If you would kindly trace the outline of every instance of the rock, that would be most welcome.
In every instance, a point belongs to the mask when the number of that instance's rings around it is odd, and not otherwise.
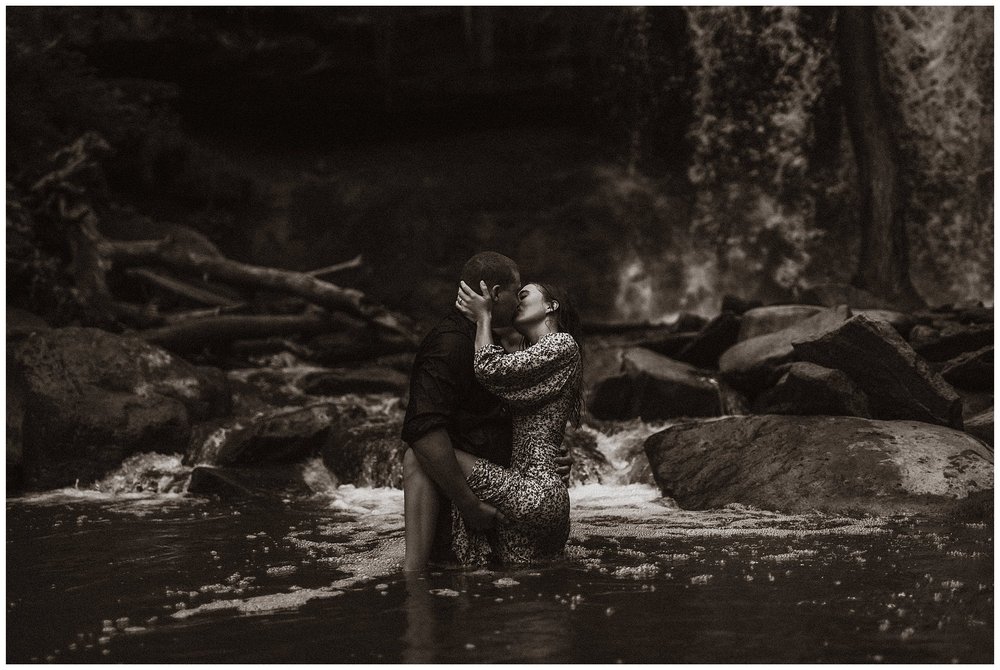
[[[595,388],[589,403],[589,411],[598,419],[624,419],[636,417],[652,420],[683,416],[714,416],[721,412],[718,384],[706,373],[686,363],[673,360],[639,347],[625,350],[622,360],[623,374],[605,379]]]
[[[29,486],[48,487],[90,482],[135,452],[182,452],[187,444],[192,422],[226,414],[230,406],[228,385],[222,372],[213,368],[195,367],[161,349],[135,338],[116,335],[96,329],[76,327],[36,331],[9,349],[8,388],[17,387],[23,395],[23,457]]]
[[[922,346],[934,342],[939,338],[940,334],[939,330],[928,325],[918,324],[911,329],[907,337],[908,342],[916,350]]]
[[[659,489],[685,509],[717,508],[736,503],[793,513],[820,511],[839,514],[884,515],[943,510],[974,493],[993,489],[993,453],[976,438],[948,428],[912,421],[879,421],[854,417],[799,417],[768,415],[693,421],[673,426],[650,437],[644,445]]]
[[[585,398],[590,398],[601,383],[609,378],[623,374],[623,361],[624,355],[628,348],[615,346],[600,347],[584,344],[583,349],[583,366],[582,381]]]
[[[774,305],[750,309],[742,315],[737,341],[743,341],[760,336],[778,332],[824,311],[823,307],[812,305],[788,304],[786,305]]]
[[[6,397],[6,477],[8,493],[21,487],[24,483],[23,450],[24,394],[23,389],[17,388],[8,383]]]
[[[6,335],[8,343],[21,340],[35,332],[50,330],[50,326],[40,317],[30,312],[23,310],[9,307],[6,311]]]
[[[975,351],[963,354],[947,362],[941,371],[941,376],[954,386],[972,390],[991,390],[993,386],[993,346],[987,346]]]
[[[341,427],[322,450],[323,462],[341,484],[353,484],[358,486],[402,488],[402,459],[407,446],[400,438],[402,423],[400,419],[387,421],[363,423],[359,425]]]
[[[868,400],[864,392],[854,384],[848,376],[840,371],[805,362],[795,362],[779,367],[782,373],[776,385],[759,396],[754,403],[754,414],[839,415],[871,418]]]
[[[853,309],[854,315],[862,314],[872,319],[885,321],[891,325],[902,337],[907,338],[910,332],[916,323],[913,317],[906,313],[887,309]]]
[[[993,323],[964,326],[959,324],[951,324],[940,332],[938,337],[929,341],[920,343],[914,347],[917,352],[928,361],[944,361],[955,358],[967,352],[974,351],[993,344]]]
[[[876,296],[868,291],[848,284],[829,283],[811,287],[802,292],[798,299],[804,303],[832,307],[845,304],[854,309],[896,309],[896,305],[890,300]]]
[[[302,391],[311,395],[338,395],[350,393],[378,393],[387,392],[401,395],[407,391],[410,380],[406,374],[389,368],[369,366],[361,368],[344,368],[310,372],[304,375],[298,383]]]
[[[685,312],[681,312],[671,326],[675,332],[694,331],[699,331],[707,325],[708,319],[696,313]]]
[[[752,309],[763,306],[762,300],[748,300],[728,294],[725,294],[721,303],[720,312],[731,312],[737,315],[742,315],[746,312]]]
[[[272,498],[282,495],[308,495],[313,492],[304,481],[299,467],[285,465],[266,468],[239,468],[207,466],[198,466],[193,469],[188,487],[188,492],[195,495],[214,495],[226,500],[237,499]]]
[[[994,311],[992,307],[988,308],[983,307],[980,302],[980,306],[974,307],[961,311],[957,318],[960,323],[965,324],[992,324],[994,321]]]
[[[665,356],[672,357],[676,357],[678,353],[693,342],[698,338],[698,332],[679,332],[677,333],[667,333],[657,337],[638,341],[635,344]]]
[[[972,417],[993,406],[994,402],[994,396],[992,392],[982,392],[970,391],[959,388],[955,388],[956,391],[962,400],[963,410],[963,421]]]
[[[962,429],[962,402],[954,389],[927,365],[895,330],[885,322],[858,315],[826,333],[812,339],[795,342],[794,349],[799,359],[843,371],[867,394],[871,411],[877,419],[910,419],[949,426]]]
[[[755,393],[762,389],[776,366],[794,360],[795,352],[792,346],[792,342],[824,333],[838,326],[851,316],[850,309],[843,305],[834,309],[823,310],[808,318],[778,331],[744,340],[729,348],[719,359],[719,368],[725,380],[740,390]]]
[[[983,411],[970,418],[966,419],[964,423],[964,431],[982,440],[992,448],[994,445],[994,431],[993,408],[992,406],[987,410]]]
[[[314,366],[300,365],[282,367],[240,368],[227,371],[227,376],[234,394],[234,405],[241,404],[249,407],[261,404],[275,406],[301,403],[305,398],[299,382],[309,373],[326,371],[327,369]]]
[[[718,359],[723,352],[736,343],[741,326],[739,317],[730,312],[723,312],[711,321],[698,333],[696,337],[686,344],[673,358],[703,368],[716,368],[718,364]]]
[[[185,460],[189,464],[236,465],[258,465],[299,461],[309,455],[318,453],[330,437],[333,428],[338,420],[338,411],[332,403],[314,403],[306,406],[288,406],[268,409],[249,416],[234,417],[198,425],[193,432]]]

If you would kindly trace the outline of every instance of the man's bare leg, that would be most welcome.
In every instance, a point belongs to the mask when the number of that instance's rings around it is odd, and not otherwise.
[[[425,473],[412,449],[406,449],[403,461],[404,517],[405,552],[403,566],[404,571],[417,571],[425,569],[431,552],[436,530],[436,525],[440,507],[439,496],[434,483]]]

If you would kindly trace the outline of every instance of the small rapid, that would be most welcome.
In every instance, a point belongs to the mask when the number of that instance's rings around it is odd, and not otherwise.
[[[736,505],[705,511],[682,510],[653,485],[641,451],[644,439],[669,424],[634,421],[583,425],[579,442],[596,443],[595,455],[581,450],[579,467],[593,475],[571,487],[571,533],[564,560],[555,564],[498,570],[443,569],[416,577],[400,572],[403,550],[403,493],[398,488],[340,482],[318,456],[296,465],[304,493],[232,501],[186,492],[193,468],[178,454],[138,454],[91,487],[72,487],[7,499],[8,662],[370,662],[395,661],[476,662],[654,662],[989,660],[992,646],[992,529],[984,524],[959,524],[918,517],[845,517],[823,514],[785,514]],[[357,421],[398,421],[399,403],[376,396],[351,399]]]

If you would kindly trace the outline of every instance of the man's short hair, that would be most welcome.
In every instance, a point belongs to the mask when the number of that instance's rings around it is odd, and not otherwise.
[[[478,292],[480,280],[485,281],[489,287],[499,285],[505,288],[520,282],[520,275],[518,267],[512,259],[496,252],[488,251],[476,254],[465,263],[461,273],[462,281]]]

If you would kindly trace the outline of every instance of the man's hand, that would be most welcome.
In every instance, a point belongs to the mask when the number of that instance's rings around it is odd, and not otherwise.
[[[561,478],[564,484],[568,487],[570,483],[570,474],[573,462],[573,460],[568,451],[569,450],[564,450],[560,456],[553,457],[553,461],[555,465],[555,471]]]
[[[506,517],[495,507],[485,502],[479,500],[477,504],[465,509],[461,509],[460,511],[467,524],[472,528],[476,530],[488,530],[493,528],[498,524],[506,522]]]

